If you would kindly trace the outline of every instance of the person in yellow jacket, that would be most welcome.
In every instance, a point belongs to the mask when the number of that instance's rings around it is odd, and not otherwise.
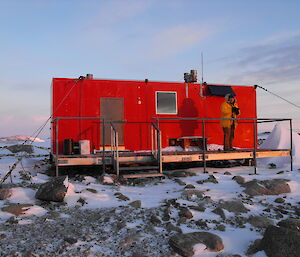
[[[240,111],[238,107],[236,98],[231,94],[227,94],[225,97],[226,100],[222,103],[221,108],[221,118],[228,119],[232,118],[236,118],[240,113]],[[220,124],[223,129],[224,135],[224,151],[233,150],[234,150],[233,146],[234,132],[237,125],[237,121],[235,120],[221,120]]]

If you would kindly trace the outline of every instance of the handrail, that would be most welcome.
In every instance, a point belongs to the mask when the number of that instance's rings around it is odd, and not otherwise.
[[[158,163],[159,169],[159,173],[162,173],[162,151],[161,136],[161,132],[158,127],[155,123],[151,122],[151,135],[152,153],[154,157],[156,152],[156,159]],[[153,138],[153,128],[154,130],[154,141]],[[155,147],[154,145],[155,142]]]
[[[102,163],[103,173],[105,170],[105,129],[104,125],[105,119],[101,117],[57,117],[55,118],[50,122],[54,124],[56,122],[55,138],[56,148],[56,158],[55,162],[56,170],[56,176],[59,176],[58,160],[59,144],[58,134],[59,132],[59,120],[64,120],[62,119],[69,120],[74,119],[85,120],[92,119],[101,120],[103,128],[102,129],[102,147],[103,151],[102,156]]]
[[[116,171],[118,178],[119,176],[119,157],[118,140],[118,132],[116,128],[113,123],[114,122],[110,122],[111,130],[111,148],[112,156],[113,160],[112,160],[114,168],[114,170]]]

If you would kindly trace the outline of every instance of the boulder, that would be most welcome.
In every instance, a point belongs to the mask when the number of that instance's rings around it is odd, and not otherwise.
[[[68,180],[67,176],[61,176],[59,177],[53,178],[52,180],[41,185],[35,195],[36,198],[40,200],[46,201],[63,202],[65,196],[68,188]]]
[[[31,204],[16,204],[12,203],[7,206],[1,208],[2,211],[11,213],[12,214],[17,216],[22,215],[24,215],[26,211],[30,209],[33,205]]]
[[[300,231],[283,227],[269,226],[266,230],[260,244],[260,248],[263,249],[268,257],[295,257],[299,256],[300,250]]]
[[[239,184],[244,184],[245,182],[245,181],[244,177],[237,175],[239,176],[235,176],[231,179],[234,180]]]
[[[114,196],[117,196],[115,197],[123,201],[127,201],[131,199],[119,192],[116,192],[115,194],[114,192]]]
[[[138,200],[134,201],[128,204],[129,205],[135,208],[140,208],[141,206],[141,200]]]
[[[226,219],[226,216],[222,208],[218,207],[212,211],[214,213],[218,215],[223,219]]]
[[[204,191],[203,191],[192,189],[188,190],[186,190],[182,192],[182,196],[188,200],[192,200],[198,198],[203,198],[204,196]]]
[[[220,207],[230,212],[232,212],[236,214],[245,213],[249,211],[243,204],[241,201],[237,200],[232,200],[234,201],[226,201],[220,204]]]
[[[254,180],[244,183],[243,185],[245,188],[244,192],[249,195],[251,196],[262,195],[277,195],[285,193],[289,193],[292,191],[287,183],[287,180],[283,179],[274,179],[272,180],[266,180],[262,181]]]
[[[299,231],[300,233],[300,219],[289,218],[281,221],[277,224],[278,226],[290,229],[297,231]]]
[[[191,211],[187,208],[182,208],[179,213],[180,218],[181,217],[185,217],[183,218],[189,219],[193,218],[193,215]]]
[[[271,225],[274,225],[274,222],[271,220],[263,216],[250,216],[248,220],[249,223],[253,226],[259,228],[266,228]]]
[[[186,257],[190,257],[194,255],[194,249],[193,249],[196,244],[204,244],[209,251],[216,252],[221,251],[224,247],[222,240],[219,236],[216,235],[208,232],[192,232],[194,233],[178,234],[177,234],[173,236],[169,239],[169,245],[173,248],[175,252],[181,255]]]
[[[8,198],[12,195],[12,189],[10,188],[0,188],[0,200],[4,200]]]
[[[168,222],[166,225],[166,230],[169,232],[176,231],[174,232],[182,233],[182,230],[178,227],[174,226],[171,222]]]

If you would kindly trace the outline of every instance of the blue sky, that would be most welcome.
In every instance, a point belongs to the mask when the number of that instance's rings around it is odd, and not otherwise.
[[[184,72],[194,69],[201,71],[201,51],[204,57],[204,80],[210,83],[220,83],[250,85],[258,84],[300,106],[300,20],[299,15],[300,1],[256,0],[249,1],[237,0],[118,0],[114,1],[44,0],[0,0],[1,13],[0,18],[0,64],[1,78],[0,137],[21,134],[29,135],[47,119],[50,113],[50,86],[52,77],[75,77],[91,73],[97,78],[130,79],[142,80],[146,78],[151,80],[182,81]],[[300,110],[258,89],[258,117],[293,118],[295,127],[300,128]]]

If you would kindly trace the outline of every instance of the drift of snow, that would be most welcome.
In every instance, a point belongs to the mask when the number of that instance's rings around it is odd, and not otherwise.
[[[271,133],[264,141],[260,147],[260,149],[290,149],[291,144],[290,131],[284,124],[279,122],[275,126]],[[283,167],[290,163],[290,157],[269,157],[271,158],[266,158],[258,160],[258,165],[265,166],[271,163],[275,163],[277,167]],[[292,132],[292,138],[293,142],[292,146],[293,150],[292,152],[293,158],[293,165],[300,165],[300,136],[296,132]]]

